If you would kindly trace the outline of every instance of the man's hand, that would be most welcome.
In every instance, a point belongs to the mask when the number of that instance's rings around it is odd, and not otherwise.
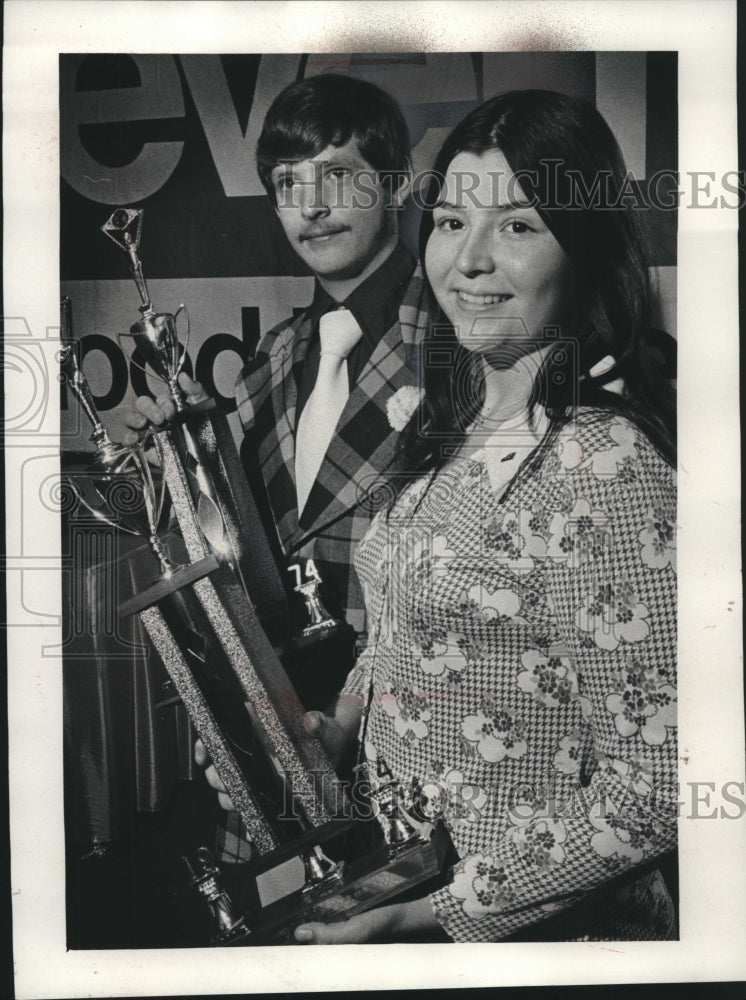
[[[344,732],[338,722],[318,711],[306,713],[304,720],[304,727],[309,734],[318,737],[334,764],[341,753],[346,741]],[[195,744],[194,757],[198,766],[205,768],[205,776],[209,785],[218,792],[218,800],[221,807],[227,811],[234,811],[234,806],[213,764],[202,741],[198,739]]]
[[[318,738],[334,765],[338,763],[349,740],[349,734],[337,718],[326,715],[320,711],[310,711],[304,717],[304,728],[309,734]]]
[[[194,759],[198,766],[205,768],[205,775],[209,785],[218,792],[218,800],[221,807],[227,811],[234,811],[234,807],[232,801],[226,791],[225,787],[220,779],[214,766],[211,762],[205,747],[201,739],[197,739],[194,750]]]
[[[356,741],[363,709],[363,700],[356,695],[340,694],[331,705],[327,707],[326,712],[310,711],[304,716],[304,727],[309,734],[317,737],[335,766],[339,761],[347,747],[353,745]]]
[[[125,423],[131,430],[125,433],[124,444],[135,445],[139,440],[143,431],[151,424],[159,426],[173,419],[176,413],[176,407],[169,394],[160,394],[154,402],[149,396],[141,396],[136,399],[136,411],[128,411],[125,415]],[[179,377],[179,383],[186,395],[186,402],[191,405],[203,401],[209,397],[200,383],[191,379],[186,373],[182,372]]]
[[[333,714],[327,715],[319,711],[307,712],[304,718],[304,726],[309,735],[317,736],[332,762],[335,766],[349,742],[355,739],[362,710],[361,699],[340,697],[332,708]],[[218,793],[218,801],[222,808],[228,811],[235,810],[232,802],[210,759],[202,741],[198,739],[195,744],[194,757],[198,766],[205,768],[205,775],[208,782]]]

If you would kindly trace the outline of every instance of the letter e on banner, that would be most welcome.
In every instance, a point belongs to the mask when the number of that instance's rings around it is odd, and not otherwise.
[[[78,193],[93,201],[106,204],[127,204],[143,200],[161,188],[171,176],[181,157],[184,143],[180,141],[150,141],[143,144],[142,149],[132,162],[121,166],[111,166],[100,163],[85,149],[80,130],[81,126],[163,119],[184,118],[184,98],[176,64],[171,55],[129,55],[139,74],[140,85],[96,90],[76,90],[78,74],[85,57],[63,56],[60,61],[61,136],[60,141],[62,176]]]

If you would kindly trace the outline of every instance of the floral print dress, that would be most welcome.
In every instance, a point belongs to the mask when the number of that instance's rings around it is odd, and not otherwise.
[[[429,897],[439,922],[453,940],[496,940],[557,914],[582,900],[592,938],[672,937],[671,900],[649,860],[676,847],[676,692],[675,485],[673,472],[630,421],[607,412],[585,408],[536,452],[538,433],[488,441],[481,450],[463,454],[438,473],[409,484],[390,509],[379,513],[359,548],[355,564],[364,587],[371,625],[368,644],[345,687],[368,701],[361,732],[363,760],[373,787],[397,779],[403,807],[419,821],[444,820],[459,858],[448,883]],[[567,935],[584,937],[583,927],[569,922]],[[616,878],[640,865],[641,878]]]

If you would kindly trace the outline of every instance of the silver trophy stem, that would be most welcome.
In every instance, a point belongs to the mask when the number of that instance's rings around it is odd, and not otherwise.
[[[163,578],[168,579],[172,576],[174,572],[180,568],[179,564],[174,563],[163,541],[155,534],[151,534],[148,540],[153,552],[159,560]]]
[[[78,363],[76,345],[69,339],[65,339],[60,354],[61,366],[71,389],[93,427],[90,439],[95,446],[98,458],[107,466],[114,466],[122,458],[122,446],[113,443],[101,421],[88,383]],[[69,298],[66,307],[63,299],[63,335],[69,331]],[[64,318],[67,313],[67,323]]]
[[[242,915],[236,913],[231,898],[220,883],[220,872],[210,851],[204,847],[200,847],[193,858],[182,857],[191,877],[190,885],[194,887],[204,900],[208,907],[215,931],[211,941],[212,945],[227,945],[240,943],[251,935]]]
[[[143,304],[140,309],[144,316],[152,316],[154,313],[149,292],[143,271],[142,264],[139,258],[136,245],[132,240],[128,233],[124,233],[124,238],[131,265],[131,272]]]
[[[185,410],[186,406],[184,398],[184,394],[178,383],[178,376],[168,377],[167,384],[169,389],[169,393],[177,412],[181,412]]]

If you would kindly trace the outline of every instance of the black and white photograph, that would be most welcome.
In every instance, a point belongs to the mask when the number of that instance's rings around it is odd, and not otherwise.
[[[692,3],[486,4],[301,3],[167,4],[15,2],[7,4],[5,55],[5,426],[11,872],[17,997],[112,995],[735,980],[743,977],[746,805],[740,629],[736,232],[746,193],[735,137],[735,6],[713,7],[707,38],[695,34]],[[19,55],[38,60],[38,103]],[[38,26],[53,6],[58,33]],[[717,71],[701,66],[717,50]]]

